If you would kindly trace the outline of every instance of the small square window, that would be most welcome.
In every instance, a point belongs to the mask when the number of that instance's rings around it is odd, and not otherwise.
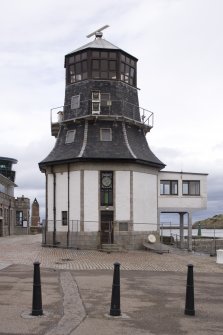
[[[111,128],[101,128],[100,131],[100,140],[103,141],[112,141],[112,132]]]
[[[76,96],[72,96],[71,99],[71,107],[72,111],[74,109],[78,109],[80,106],[80,95],[74,95]]]
[[[76,130],[68,130],[66,134],[66,136],[65,143],[67,144],[72,143],[74,142]]]
[[[119,231],[128,231],[128,222],[119,222]]]

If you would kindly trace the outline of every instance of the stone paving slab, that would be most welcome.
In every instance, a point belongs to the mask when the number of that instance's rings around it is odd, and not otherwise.
[[[174,250],[170,253],[166,253],[161,255],[148,250],[123,252],[106,253],[93,250],[78,250],[54,248],[41,247],[41,235],[30,235],[26,236],[19,236],[0,239],[0,262],[6,262],[10,263],[32,265],[34,261],[38,260],[43,268],[48,268],[66,270],[104,270],[102,269],[112,270],[114,262],[119,261],[121,264],[121,270],[167,271],[173,271],[182,272],[186,271],[187,264],[192,263],[198,272],[208,271],[209,272],[221,272],[223,268],[222,264],[216,264],[216,257],[211,257],[208,255],[203,255],[194,253],[182,252],[178,250]]]
[[[0,238],[0,264],[3,268],[0,272],[0,316],[1,320],[0,335],[110,335],[114,334],[131,335],[218,335],[222,334],[223,324],[223,314],[222,310],[223,300],[222,287],[223,265],[216,263],[216,257],[176,251],[161,255],[146,251],[107,254],[96,251],[88,251],[48,248],[41,248],[41,235]],[[31,318],[23,317],[31,312],[33,264],[37,259],[41,262],[42,295],[44,316]],[[108,317],[110,307],[113,273],[113,264],[116,260],[121,263],[121,309],[123,318]],[[195,305],[196,313],[195,317],[184,316],[187,263],[194,263],[195,293]]]

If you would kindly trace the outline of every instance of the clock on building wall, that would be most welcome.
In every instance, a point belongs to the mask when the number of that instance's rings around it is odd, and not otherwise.
[[[106,175],[102,177],[102,185],[105,187],[110,187],[112,183],[112,179],[111,176]]]

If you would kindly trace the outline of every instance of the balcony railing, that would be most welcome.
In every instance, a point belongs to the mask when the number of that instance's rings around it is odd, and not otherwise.
[[[67,105],[56,107],[51,109],[51,124],[52,132],[58,128],[59,124],[71,121],[75,121],[76,119],[91,118],[93,117],[119,120],[125,119],[150,129],[153,127],[154,119],[154,114],[150,111],[146,109],[126,101],[122,100],[101,100],[97,102],[90,100],[81,100],[78,108],[72,109],[71,105]]]

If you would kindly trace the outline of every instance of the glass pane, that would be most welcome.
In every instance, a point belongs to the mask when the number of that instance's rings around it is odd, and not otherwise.
[[[189,186],[188,183],[189,182],[183,182],[183,193],[184,195],[189,194],[189,187],[187,186]]]
[[[99,78],[99,72],[97,71],[93,71],[92,74],[92,78]]]
[[[121,62],[120,70],[123,74],[124,73],[125,65],[125,64]]]
[[[87,72],[87,61],[83,61],[82,64],[82,72]]]
[[[130,58],[128,57],[126,57],[126,63],[129,64],[130,64]]]
[[[99,58],[99,52],[97,51],[93,51],[92,53],[92,57]]]
[[[108,72],[101,72],[101,78],[106,79],[108,78]]]
[[[132,68],[130,68],[130,75],[133,79],[134,75],[135,70]]]
[[[105,129],[100,129],[101,131],[101,141],[110,141],[112,140],[111,135],[111,129],[109,128],[103,128]]]
[[[99,70],[99,60],[92,60],[92,69],[95,70]]]
[[[189,190],[191,195],[199,195],[200,190],[199,189],[199,182],[195,181],[191,181],[190,184],[190,190]]]
[[[82,79],[82,75],[81,74],[77,74],[76,77],[76,81],[80,81]]]
[[[74,63],[74,56],[70,56],[72,57],[69,57],[69,64]]]
[[[160,184],[160,194],[163,195],[164,193],[164,189],[162,181]]]
[[[121,74],[121,80],[124,81],[124,74]]]
[[[170,181],[169,183],[168,181],[164,183],[164,194],[168,194],[169,196],[170,192]]]
[[[82,74],[82,78],[83,80],[87,79],[87,72],[85,72]]]
[[[73,76],[70,76],[70,83],[74,83],[75,81],[75,75],[71,75]]]
[[[127,65],[125,65],[125,75],[129,76],[130,71],[130,67]]]
[[[74,65],[71,65],[69,68],[69,70],[71,75],[74,74]]]
[[[109,61],[109,69],[115,71],[116,69],[116,61]]]
[[[108,61],[106,60],[101,60],[101,71],[107,71],[108,69]]]
[[[68,132],[67,130],[65,142],[66,144],[74,142],[75,134],[75,130],[69,130]]]
[[[129,80],[129,84],[132,85],[133,85],[133,79],[131,77]]]
[[[122,53],[121,56],[121,60],[125,62],[125,57]]]
[[[129,81],[129,77],[127,76],[126,75],[124,80],[127,84]]]
[[[116,79],[116,72],[109,72],[109,79]]]
[[[81,58],[82,60],[87,58],[87,52],[85,52],[81,54]]]
[[[178,182],[176,181],[172,181],[171,185],[172,185],[171,189],[172,187],[171,194],[177,195],[175,194],[178,194]]]
[[[116,59],[116,53],[114,52],[110,52],[109,55],[110,58],[115,59]]]
[[[135,67],[135,62],[132,58],[130,61],[130,65],[134,67]]]
[[[108,58],[108,52],[101,52],[101,58]]]
[[[80,74],[81,72],[81,63],[79,62],[80,63],[76,63],[75,66],[75,70],[76,74]]]
[[[77,54],[75,57],[75,62],[80,61],[80,54]]]
[[[99,111],[100,109],[100,103],[98,102],[92,102],[92,111]]]

